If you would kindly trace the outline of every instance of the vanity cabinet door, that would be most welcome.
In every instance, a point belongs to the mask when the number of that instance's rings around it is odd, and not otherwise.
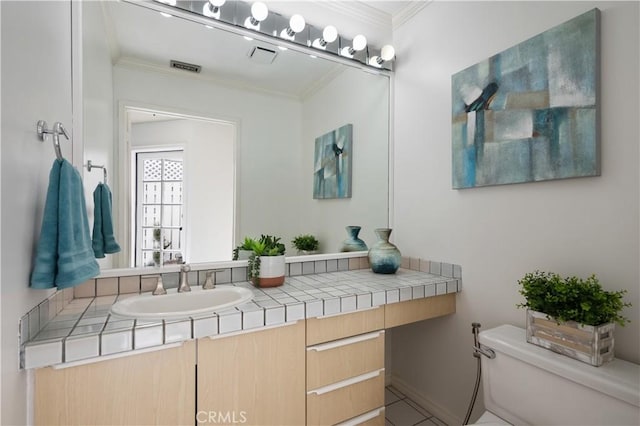
[[[193,425],[195,408],[194,390],[195,386],[195,342],[189,341],[177,347],[71,367],[56,369],[49,367],[35,370],[35,425]]]
[[[304,320],[297,323],[259,331],[244,333],[228,337],[198,339],[197,393],[196,424],[221,424],[242,423],[258,425],[292,425],[299,426],[305,424],[305,329]]]

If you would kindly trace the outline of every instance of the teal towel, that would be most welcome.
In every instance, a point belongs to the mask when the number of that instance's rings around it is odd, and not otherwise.
[[[98,275],[100,271],[92,252],[84,192],[81,177],[77,170],[66,160],[55,159],[50,173],[41,232],[37,247],[35,263],[31,278],[31,288],[46,289],[55,287],[62,288],[72,287]]]
[[[112,194],[107,184],[99,183],[93,193],[94,203],[94,217],[92,246],[96,258],[104,258],[106,254],[118,253],[121,249],[116,241],[114,236],[112,216]]]

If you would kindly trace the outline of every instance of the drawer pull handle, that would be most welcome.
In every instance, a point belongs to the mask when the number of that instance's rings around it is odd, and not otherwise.
[[[378,338],[380,335],[384,335],[385,331],[383,330],[348,338],[339,340],[331,342],[313,346],[306,349],[309,351],[315,351],[320,352],[333,349],[351,344],[374,339]]]
[[[382,407],[366,413],[346,421],[338,424],[335,426],[356,426],[374,418],[378,417],[385,409]]]
[[[354,377],[319,388],[308,392],[310,394],[322,395],[329,392],[358,383],[377,377],[382,372],[384,372],[384,368],[378,370]]]

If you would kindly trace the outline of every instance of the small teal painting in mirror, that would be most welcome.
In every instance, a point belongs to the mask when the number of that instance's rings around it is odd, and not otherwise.
[[[594,9],[455,74],[452,78],[452,185],[455,189],[600,175],[598,139],[599,9]]]
[[[314,161],[314,172],[313,199],[350,198],[352,191],[352,162],[353,158],[352,145],[353,128],[352,124],[347,124],[341,127],[316,138],[315,142]]]

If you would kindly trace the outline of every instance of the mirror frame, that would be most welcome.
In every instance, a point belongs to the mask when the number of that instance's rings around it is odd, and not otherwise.
[[[72,91],[72,164],[80,171],[85,170],[84,157],[84,141],[82,136],[84,131],[83,108],[83,41],[82,2],[71,3]],[[387,206],[388,228],[394,228],[394,111],[393,107],[395,76],[393,71],[373,68],[360,63],[286,40],[278,39],[278,43],[302,54],[311,54],[317,57],[351,67],[367,73],[387,76],[389,84],[388,109],[388,165]],[[169,12],[178,18],[212,26],[215,28],[242,36],[249,36],[257,40],[273,44],[274,38],[263,34],[187,12],[153,1],[120,0],[120,1],[158,12]],[[179,272],[179,264],[161,267],[111,268],[101,271],[97,278]],[[225,260],[199,263],[189,263],[193,271],[218,268],[246,266],[247,260],[229,261]],[[313,255],[311,260],[332,259],[344,257],[366,256],[367,251],[343,253],[336,252]],[[301,261],[309,257],[300,256],[286,256],[288,261]],[[237,223],[234,223],[234,237],[237,232]]]

